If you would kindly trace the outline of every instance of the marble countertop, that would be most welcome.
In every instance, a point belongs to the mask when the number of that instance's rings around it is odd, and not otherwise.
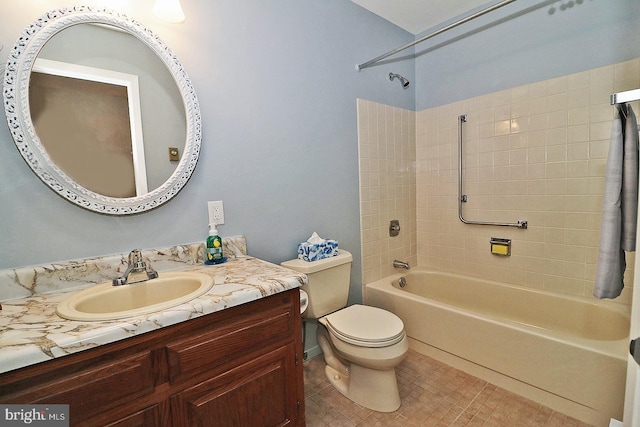
[[[226,263],[212,266],[200,264],[181,270],[201,272],[211,275],[215,284],[206,294],[191,301],[160,312],[123,319],[95,322],[70,321],[59,317],[55,312],[58,303],[79,289],[41,294],[2,302],[0,314],[0,373],[9,371],[120,340],[262,298],[306,284],[306,276],[280,266],[253,257],[239,257],[231,259]]]

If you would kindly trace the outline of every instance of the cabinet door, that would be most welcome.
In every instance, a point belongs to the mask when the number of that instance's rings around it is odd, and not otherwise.
[[[297,386],[295,376],[295,352],[293,346],[279,348],[218,376],[199,384],[171,397],[171,409],[174,426],[199,426],[204,427],[249,426],[253,427],[290,426],[304,425],[304,421],[299,421],[298,408],[302,403],[297,400]]]

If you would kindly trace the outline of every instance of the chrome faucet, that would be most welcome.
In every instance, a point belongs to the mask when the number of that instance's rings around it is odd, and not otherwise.
[[[135,249],[129,253],[128,260],[128,264],[127,268],[122,276],[112,280],[113,286],[117,286],[141,282],[153,279],[158,277],[158,273],[146,264],[142,257],[141,249]]]
[[[408,270],[410,269],[409,263],[407,262],[403,262],[398,260],[394,260],[393,263],[393,267],[396,268],[402,268]]]

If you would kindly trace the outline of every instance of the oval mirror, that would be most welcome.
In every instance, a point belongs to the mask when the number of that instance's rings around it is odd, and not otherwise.
[[[26,162],[42,181],[57,193],[74,203],[87,209],[105,214],[122,215],[143,212],[159,206],[177,194],[190,178],[198,159],[201,141],[201,118],[196,94],[184,69],[169,48],[151,31],[132,19],[112,11],[83,6],[54,10],[42,16],[23,31],[7,59],[3,91],[6,117],[16,146]]]

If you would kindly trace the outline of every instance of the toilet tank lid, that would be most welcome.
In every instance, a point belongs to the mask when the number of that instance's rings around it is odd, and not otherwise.
[[[305,274],[313,273],[350,262],[352,262],[353,258],[351,253],[342,249],[338,249],[338,255],[332,257],[321,259],[316,261],[308,262],[301,259],[295,259],[283,262],[280,264],[283,266]]]

